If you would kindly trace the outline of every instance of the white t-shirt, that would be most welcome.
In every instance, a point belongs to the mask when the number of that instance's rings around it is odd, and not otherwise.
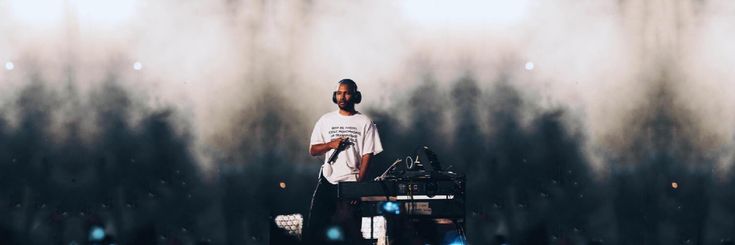
[[[373,153],[375,156],[383,150],[377,129],[374,123],[366,116],[358,112],[359,113],[349,116],[340,115],[338,110],[324,114],[316,123],[311,135],[310,145],[326,143],[337,138],[349,138],[350,145],[338,154],[336,161],[332,165],[332,174],[329,176],[325,176],[328,181],[333,184],[344,181],[356,181],[359,171],[359,164],[363,155]],[[325,155],[324,163],[328,162],[329,158],[335,150],[333,149],[328,151]]]

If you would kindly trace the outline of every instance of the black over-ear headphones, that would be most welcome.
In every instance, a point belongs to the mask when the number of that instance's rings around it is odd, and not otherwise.
[[[343,79],[338,82],[338,89],[340,84],[347,84],[350,86],[353,93],[351,100],[354,104],[358,104],[360,103],[362,98],[361,93],[362,92],[358,91],[357,85],[353,80],[349,79]],[[337,99],[336,97],[337,91],[334,91],[333,94],[332,99],[333,103],[337,104]]]

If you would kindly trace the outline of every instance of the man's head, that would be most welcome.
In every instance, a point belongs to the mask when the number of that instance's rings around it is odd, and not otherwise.
[[[350,79],[344,79],[339,82],[337,90],[333,94],[332,101],[339,106],[340,109],[345,110],[354,110],[354,105],[361,102],[361,94],[358,90],[356,83]]]

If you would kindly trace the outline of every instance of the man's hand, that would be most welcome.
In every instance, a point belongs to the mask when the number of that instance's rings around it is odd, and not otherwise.
[[[360,172],[359,174],[358,172],[358,176],[356,182],[362,182],[365,176],[364,173]]]
[[[370,153],[362,156],[359,168],[359,172],[357,178],[357,182],[359,182],[363,181],[367,172],[368,167],[373,156],[373,155],[374,154]]]
[[[344,140],[344,138],[337,138],[327,143],[330,149],[338,149],[340,145],[341,145]]]
[[[312,156],[316,156],[324,154],[330,150],[339,148],[340,144],[346,139],[343,138],[336,138],[329,142],[320,144],[311,145],[309,151]]]

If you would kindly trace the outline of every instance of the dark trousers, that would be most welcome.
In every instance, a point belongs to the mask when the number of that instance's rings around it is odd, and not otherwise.
[[[362,244],[362,236],[360,231],[361,219],[356,206],[347,201],[342,201],[337,198],[337,185],[331,184],[321,175],[312,197],[309,215],[303,238],[305,244]]]

